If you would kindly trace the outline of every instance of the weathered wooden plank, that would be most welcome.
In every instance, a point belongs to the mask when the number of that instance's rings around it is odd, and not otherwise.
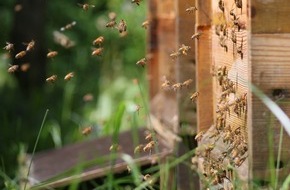
[[[100,157],[108,155],[111,153],[109,149],[113,142],[111,137],[102,137],[104,138],[96,139],[76,144],[68,145],[60,149],[50,150],[35,154],[33,159],[31,171],[29,177],[29,179],[32,185],[36,185],[68,170],[76,167],[81,163],[86,163]],[[50,187],[58,187],[68,185],[72,180],[79,179],[83,181],[99,178],[107,174],[112,168],[114,173],[118,173],[126,170],[127,166],[126,162],[120,158],[117,158],[114,165],[112,167],[110,159],[104,159],[88,168],[78,168],[83,170],[83,172],[79,174],[67,176],[54,181],[49,184]],[[142,152],[138,157],[134,155],[134,150],[137,145],[133,142],[133,135],[136,135],[140,144],[146,144],[145,135],[145,129],[143,128],[138,130],[136,134],[132,131],[128,131],[120,134],[119,139],[119,145],[122,147],[121,152],[132,156],[138,165],[145,165],[150,163],[157,156],[164,156],[170,153],[170,150],[159,142],[159,148],[160,152],[156,154],[155,153],[151,154]]]
[[[289,1],[287,0],[252,0],[251,3],[251,9],[250,13],[251,17],[251,31],[253,34],[260,33],[289,33],[290,31],[290,25],[288,24],[290,19],[290,13],[289,15],[290,10]]]
[[[290,34],[252,34],[250,48],[251,59],[250,59],[252,83],[262,90],[265,94],[277,102],[279,106],[283,109],[288,116],[290,116],[289,94],[290,90]],[[250,100],[251,110],[249,116],[250,136],[249,140],[251,161],[251,177],[256,180],[265,182],[269,182],[271,170],[275,170],[275,164],[277,161],[277,155],[280,136],[280,130],[281,126],[271,113],[259,99],[252,94]],[[284,132],[283,143],[281,154],[281,162],[283,166],[279,169],[279,182],[282,182],[289,173],[290,169],[290,137]],[[272,155],[274,158],[274,164],[270,160]]]
[[[197,84],[196,88],[199,93],[199,97],[197,99],[197,113],[198,131],[202,131],[208,129],[212,125],[213,121],[213,97],[211,68],[212,62],[212,57],[211,22],[211,2],[209,1],[197,0],[197,10],[198,8],[196,23],[196,32],[202,33],[198,40],[196,38],[196,51],[197,55],[196,58],[197,62],[196,69],[197,75],[196,79]]]

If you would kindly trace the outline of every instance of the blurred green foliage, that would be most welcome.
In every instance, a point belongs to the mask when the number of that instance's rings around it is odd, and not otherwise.
[[[60,76],[54,84],[45,84],[41,92],[37,90],[33,91],[29,98],[22,95],[15,76],[7,72],[11,60],[7,58],[7,54],[1,47],[0,54],[0,148],[1,167],[8,175],[15,174],[17,154],[21,143],[27,144],[27,151],[31,152],[46,108],[50,110],[36,151],[56,147],[60,147],[65,144],[87,139],[80,134],[82,127],[92,125],[94,130],[90,138],[109,133],[108,125],[106,125],[114,114],[120,102],[125,102],[128,115],[135,110],[135,105],[143,103],[138,86],[133,84],[132,80],[137,77],[141,86],[146,89],[145,69],[136,66],[136,62],[145,56],[145,37],[146,31],[140,26],[145,19],[146,6],[145,2],[139,6],[132,4],[130,0],[91,0],[86,2],[74,0],[65,1],[53,0],[42,0],[46,5],[45,37],[42,43],[46,44],[47,50],[58,50],[58,55],[47,62],[47,78],[53,74]],[[14,8],[17,0],[5,0],[0,2],[0,17],[1,21],[0,34],[0,43],[4,47],[6,41],[10,41],[10,35],[14,19]],[[68,49],[62,47],[54,42],[53,33],[72,21],[76,21],[76,25],[72,29],[62,32],[75,42],[75,46]],[[117,23],[123,18],[127,24],[128,35],[121,37],[116,29],[106,28],[105,24],[109,21],[108,13],[112,11],[117,13]],[[103,56],[97,57],[91,57],[92,47],[92,41],[101,35],[105,37]],[[96,6],[86,11],[79,7],[77,3],[88,3]],[[75,77],[70,81],[64,81],[63,77],[69,72],[75,72]],[[136,124],[141,125],[145,123],[142,110]],[[83,100],[83,96],[89,93],[93,96],[93,100],[87,102]]]

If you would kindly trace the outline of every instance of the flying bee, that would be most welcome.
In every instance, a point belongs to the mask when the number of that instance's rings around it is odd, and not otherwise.
[[[147,20],[143,22],[142,25],[143,28],[146,29],[149,27],[149,21]]]
[[[145,58],[140,59],[139,61],[137,61],[136,65],[139,65],[143,67],[147,64],[147,59]]]
[[[83,101],[85,102],[89,102],[93,100],[94,98],[93,94],[89,93],[85,94],[83,97]]]
[[[172,88],[174,91],[178,91],[177,90],[182,88],[182,83],[177,83],[172,85]]]
[[[145,136],[145,140],[151,141],[153,137],[152,134],[153,133],[150,133]]]
[[[120,145],[116,144],[112,144],[109,149],[111,151],[120,151],[122,148]]]
[[[2,49],[4,49],[10,52],[10,51],[14,49],[14,44],[10,43],[11,42],[6,42],[6,46]]]
[[[46,82],[53,83],[57,80],[57,75],[53,75],[49,77],[46,79]]]
[[[20,52],[14,56],[16,57],[14,58],[18,59],[22,58],[26,55],[26,51],[22,51]]]
[[[139,116],[140,109],[143,107],[139,105],[136,105],[135,111],[138,113]]]
[[[174,61],[180,54],[180,52],[178,51],[176,52],[174,52],[169,55]]]
[[[199,32],[196,33],[191,36],[191,39],[195,39],[196,37],[197,41],[201,35],[203,34]]]
[[[155,141],[151,141],[147,144],[146,145],[143,149],[144,152],[151,151],[155,145]]]
[[[127,26],[125,21],[122,19],[118,25],[117,29],[119,30],[119,33],[122,33],[126,31],[127,30]]]
[[[105,37],[101,36],[97,38],[93,41],[93,45],[100,45],[104,42],[104,38]]]
[[[53,51],[49,50],[49,52],[47,54],[47,58],[52,58],[58,55],[58,52],[57,51]]]
[[[96,5],[91,5],[86,3],[84,4],[79,4],[78,2],[78,6],[80,6],[84,11],[88,11],[89,8],[94,8],[95,6]]]
[[[200,140],[201,142],[202,137],[203,139],[204,131],[200,131],[195,137],[195,140],[199,142]]]
[[[112,20],[106,24],[107,29],[108,28],[112,28],[115,27],[116,23],[117,24],[115,20]]]
[[[193,93],[190,97],[190,99],[192,102],[196,101],[199,95],[199,92],[197,92]]]
[[[110,12],[108,15],[109,19],[112,21],[114,21],[116,19],[117,15],[115,12]]]
[[[141,152],[143,147],[145,146],[141,144],[137,146],[136,146],[134,150],[135,155],[136,153],[140,153]]]
[[[33,49],[35,45],[35,41],[33,40],[31,40],[28,44],[24,43],[26,46],[27,44],[26,50],[27,52],[32,50]]]
[[[8,73],[13,73],[17,71],[19,67],[18,65],[13,65],[8,68]]]
[[[76,25],[76,21],[74,21],[68,24],[63,27],[60,28],[60,31],[64,31],[72,28],[72,27]]]
[[[136,3],[139,7],[141,1],[143,0],[132,0],[132,3]]]
[[[94,56],[100,56],[102,54],[103,50],[103,48],[98,48],[94,50],[91,55]]]
[[[185,11],[190,14],[198,10],[197,9],[195,6],[193,6],[188,8],[185,10]]]
[[[65,74],[64,80],[68,81],[72,78],[74,77],[74,73],[72,72],[68,73],[66,76]]]
[[[161,88],[164,89],[169,89],[171,85],[171,82],[169,80],[165,79],[166,80],[162,83]]]
[[[21,70],[21,71],[25,72],[30,68],[30,64],[29,63],[25,63],[23,64],[22,64],[20,68]]]
[[[187,45],[182,44],[178,51],[182,53],[183,55],[187,55],[187,52],[192,48],[189,46],[185,46]]]
[[[189,85],[194,81],[191,79],[189,79],[185,81],[182,83],[182,85],[187,87],[188,89]]]
[[[82,135],[88,136],[86,135],[89,135],[92,131],[93,130],[92,126],[87,127],[83,128],[82,133],[81,131]]]

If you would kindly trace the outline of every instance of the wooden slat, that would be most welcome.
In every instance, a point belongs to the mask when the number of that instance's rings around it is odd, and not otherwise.
[[[197,9],[196,32],[201,32],[202,34],[198,40],[196,40],[197,44],[196,47],[197,57],[196,55],[197,62],[196,69],[197,75],[196,79],[197,87],[197,91],[199,92],[199,96],[197,100],[197,113],[198,131],[202,131],[208,129],[213,123],[213,103],[212,80],[211,70],[212,60],[212,53],[211,42],[212,44],[211,35],[211,1],[197,0]]]
[[[290,31],[290,25],[288,24],[290,19],[290,15],[289,13],[290,11],[289,0],[252,0],[251,3],[251,18],[252,26],[251,31],[253,34],[256,33],[289,33]]]
[[[60,149],[50,150],[35,154],[33,159],[31,172],[29,178],[32,185],[36,185],[60,174],[70,169],[75,168],[81,163],[86,163],[102,156],[110,155],[110,151],[109,149],[112,144],[112,137],[102,137],[104,138],[97,139],[75,144],[68,145]],[[85,168],[81,174],[72,175],[63,177],[54,181],[49,184],[50,187],[58,187],[67,185],[76,179],[80,179],[82,181],[99,178],[105,176],[112,168],[114,173],[119,173],[127,169],[127,165],[125,161],[120,158],[117,158],[114,166],[111,166],[111,160],[104,160],[97,164],[93,165],[89,168]],[[130,131],[119,134],[119,144],[122,148],[121,152],[127,154],[128,154],[134,158],[137,164],[142,165],[150,164],[153,158],[157,156],[164,156],[170,153],[169,149],[159,143],[159,148],[160,152],[156,154],[155,153],[151,154],[142,152],[138,157],[134,155],[134,148],[138,145],[134,144],[133,138],[134,132]],[[145,129],[141,128],[136,134],[140,144],[146,144],[145,135]]]
[[[251,64],[251,73],[252,83],[262,90],[266,95],[276,101],[280,98],[283,98],[276,103],[283,109],[288,116],[290,116],[290,106],[289,102],[290,82],[290,34],[253,34],[251,37],[250,51],[251,55],[250,66]],[[281,125],[279,124],[271,113],[255,95],[252,95],[250,103],[251,112],[249,116],[250,135],[251,175],[255,180],[269,182],[271,169],[275,168],[274,163],[269,162],[272,155],[275,162],[277,160],[277,155],[280,136],[280,132]],[[290,138],[285,132],[284,134],[281,155],[281,162],[283,163],[283,167],[279,171],[279,182],[282,182],[289,173],[290,169]],[[268,143],[272,143],[272,146]],[[273,152],[270,151],[272,148]]]

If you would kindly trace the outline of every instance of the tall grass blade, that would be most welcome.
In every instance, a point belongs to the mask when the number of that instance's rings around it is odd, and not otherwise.
[[[281,153],[282,148],[283,136],[283,129],[281,126],[280,132],[280,136],[278,148],[277,162],[276,165],[276,177],[275,184],[275,188],[276,190],[278,186],[279,172],[280,165]]]
[[[137,186],[141,184],[141,178],[140,180],[141,173],[139,169],[130,155],[126,154],[122,154],[121,158],[125,161],[130,168],[132,172],[132,176],[134,181],[134,184]]]
[[[287,178],[285,180],[282,186],[281,190],[289,190],[290,184],[290,173]]]
[[[289,118],[281,108],[273,101],[262,92],[262,91],[252,84],[251,85],[251,89],[254,94],[265,104],[276,117],[280,122],[290,137],[290,120]]]
[[[44,116],[39,132],[35,143],[34,146],[31,158],[28,169],[27,176],[27,180],[30,173],[30,171],[32,164],[32,162],[35,152],[40,136],[41,133],[46,119],[47,115],[49,111],[49,109],[47,109]],[[27,182],[26,180],[24,187],[24,190],[26,190]]]

